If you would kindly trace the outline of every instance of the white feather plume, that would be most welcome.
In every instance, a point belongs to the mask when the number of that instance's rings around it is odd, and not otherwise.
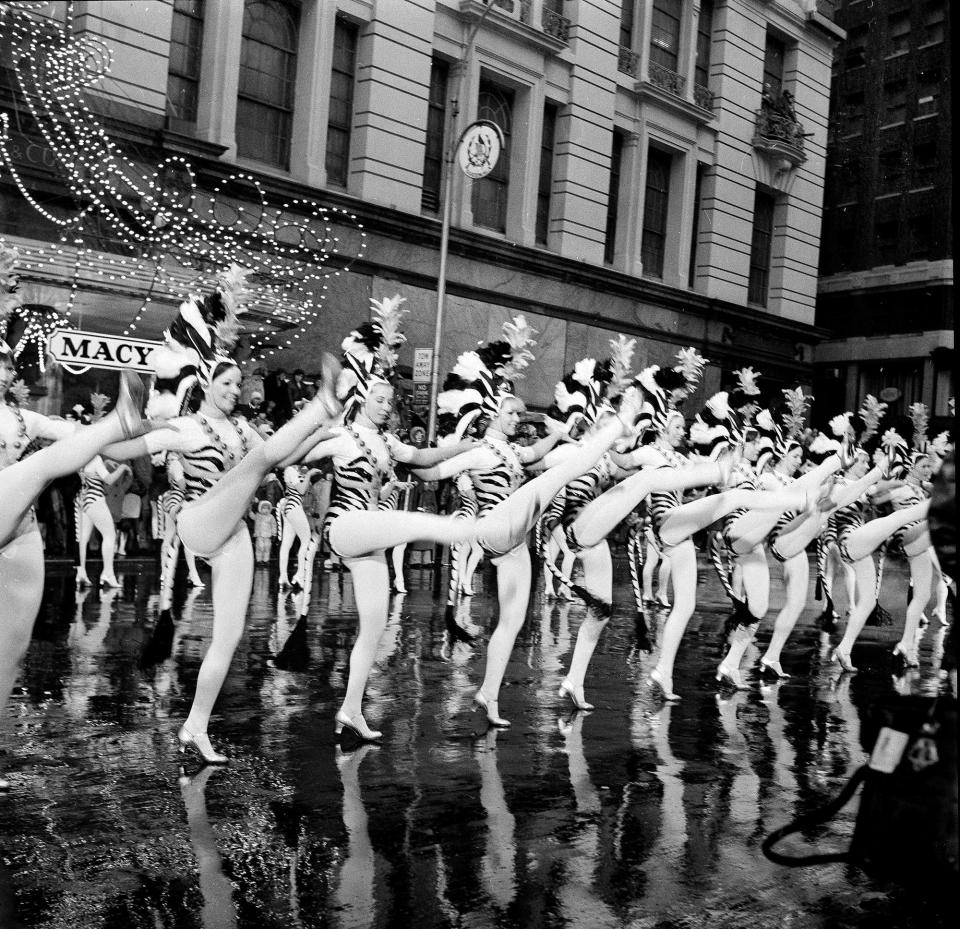
[[[705,358],[699,354],[694,347],[688,347],[678,351],[676,355],[679,363],[674,367],[682,373],[688,384],[688,388],[691,392],[699,382],[707,362]]]
[[[478,380],[482,373],[491,376],[491,373],[483,362],[479,355],[475,350],[462,353],[459,357],[451,372],[467,381],[473,381]]]
[[[738,381],[738,385],[744,394],[752,396],[758,395],[760,391],[756,384],[756,380],[760,375],[750,367],[745,367],[734,372]]]
[[[593,358],[585,358],[575,363],[572,379],[585,386],[589,385],[594,377],[596,366],[596,360]]]
[[[843,439],[846,437],[852,415],[849,411],[832,417],[829,421],[828,426],[832,434],[839,439]]]
[[[618,396],[625,391],[630,382],[633,356],[635,351],[636,339],[628,339],[622,334],[610,341],[611,380],[608,391],[611,396]]]
[[[729,405],[729,394],[725,391],[721,391],[710,397],[706,404],[706,406],[717,419],[727,419],[731,414],[731,409]]]
[[[525,315],[519,314],[510,321],[505,322],[502,327],[502,335],[511,347],[511,360],[496,373],[508,380],[512,380],[523,376],[523,371],[535,357],[530,348],[537,343],[533,337],[537,332],[526,323]]]

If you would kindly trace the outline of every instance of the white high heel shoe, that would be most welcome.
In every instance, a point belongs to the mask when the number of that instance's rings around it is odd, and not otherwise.
[[[507,728],[511,726],[511,721],[499,716],[497,700],[488,700],[480,689],[474,694],[473,701],[477,707],[483,710],[489,723],[493,726],[500,728]]]
[[[569,679],[565,679],[560,685],[557,695],[561,698],[568,697],[576,709],[588,711],[594,709],[594,705],[589,703],[585,699],[583,686],[576,686],[571,683]]]

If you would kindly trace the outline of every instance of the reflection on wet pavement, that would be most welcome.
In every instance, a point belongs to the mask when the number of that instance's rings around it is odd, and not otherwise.
[[[157,577],[149,566],[130,566],[119,590],[77,592],[67,572],[52,570],[0,762],[14,789],[0,800],[0,928],[112,927],[377,927],[381,926],[548,927],[911,927],[937,924],[920,900],[842,864],[790,871],[767,862],[759,846],[770,830],[832,798],[862,759],[860,714],[879,694],[936,692],[944,631],[934,623],[921,642],[921,668],[892,680],[890,651],[900,627],[868,628],[854,656],[861,673],[841,676],[828,662],[830,638],[815,627],[812,603],[784,653],[791,679],[769,685],[747,670],[750,691],[718,693],[711,674],[719,658],[723,609],[720,589],[705,572],[701,610],[692,621],[674,676],[682,702],[665,706],[646,684],[661,616],[637,623],[628,585],[617,591],[617,615],[601,642],[586,685],[593,712],[574,712],[556,696],[584,609],[535,597],[507,675],[500,703],[514,727],[490,732],[468,699],[482,676],[483,645],[495,621],[491,578],[477,576],[477,595],[460,606],[455,622],[479,636],[474,644],[454,638],[430,590],[431,576],[410,571],[408,595],[395,597],[365,709],[368,721],[385,732],[382,746],[334,741],[333,713],[343,688],[356,620],[349,577],[318,573],[310,599],[280,592],[268,571],[257,571],[247,631],[211,724],[211,735],[233,758],[226,769],[182,767],[173,736],[187,709],[212,620],[209,590],[178,588],[173,625],[157,627]],[[844,847],[853,832],[856,805],[804,837],[821,848]],[[903,572],[895,567],[884,577],[890,603],[902,602]],[[776,580],[772,608],[783,591]]]

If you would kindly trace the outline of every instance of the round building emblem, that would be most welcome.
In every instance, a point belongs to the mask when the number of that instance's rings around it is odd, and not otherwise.
[[[487,176],[493,171],[504,147],[504,138],[501,129],[494,122],[482,120],[473,123],[464,131],[457,149],[458,164],[465,175],[471,179],[479,179]]]

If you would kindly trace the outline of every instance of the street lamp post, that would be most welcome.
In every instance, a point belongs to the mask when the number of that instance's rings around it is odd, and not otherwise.
[[[454,162],[460,142],[459,125],[460,100],[477,33],[492,7],[493,0],[484,0],[484,10],[471,29],[464,53],[459,63],[455,95],[451,99],[451,125],[450,142],[445,160],[445,176],[439,265],[434,340],[431,372],[428,429],[428,444],[432,444],[436,438],[437,422],[437,399],[439,384],[439,366],[445,305],[446,279],[453,192]]]

